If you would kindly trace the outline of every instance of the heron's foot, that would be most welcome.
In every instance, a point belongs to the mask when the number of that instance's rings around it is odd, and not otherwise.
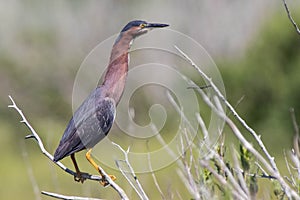
[[[106,180],[106,179],[104,175],[102,175],[102,181],[101,179],[100,184],[104,187],[106,187],[111,184]],[[113,179],[113,181],[117,179],[116,176],[112,175],[107,175],[109,176],[112,181]]]
[[[77,182],[85,183],[83,182],[87,179],[82,176],[84,175],[88,175],[88,173],[80,172],[78,174],[77,172],[75,176],[74,174],[74,180]]]

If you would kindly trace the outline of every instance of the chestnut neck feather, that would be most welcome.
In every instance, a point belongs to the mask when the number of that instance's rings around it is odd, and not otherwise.
[[[102,85],[104,94],[106,96],[114,99],[116,104],[118,104],[123,93],[127,75],[128,69],[128,51],[130,47],[130,44],[132,40],[132,36],[127,35],[123,35],[122,32],[116,41],[112,49],[109,63],[107,71]]]

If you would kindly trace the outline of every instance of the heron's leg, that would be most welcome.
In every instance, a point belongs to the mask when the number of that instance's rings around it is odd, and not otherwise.
[[[78,175],[74,176],[74,179],[75,181],[83,183],[85,180],[82,176],[82,174],[81,176],[82,172],[80,172],[78,165],[75,158],[75,154],[71,154],[71,156],[70,156],[76,171],[76,174]]]
[[[91,164],[99,173],[102,176],[102,180],[100,182],[101,185],[106,186],[109,184],[105,178],[104,174],[103,174],[99,168],[99,167],[96,163],[91,156],[91,153],[92,149],[89,149],[87,153],[86,154],[86,158]],[[109,175],[112,180],[114,180],[117,178],[113,175]]]

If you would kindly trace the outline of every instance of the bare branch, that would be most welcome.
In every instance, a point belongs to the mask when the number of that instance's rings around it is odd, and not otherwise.
[[[22,151],[22,156],[26,166],[28,175],[33,189],[35,195],[35,199],[37,200],[41,200],[41,197],[39,187],[34,176],[33,169],[29,160],[28,156],[28,152],[26,150],[25,143],[23,140],[20,142]]]
[[[300,157],[299,142],[299,127],[297,123],[295,113],[294,108],[290,108],[290,112],[291,116],[294,129],[294,137],[293,142],[294,150],[295,154],[299,157],[298,158]]]
[[[253,147],[251,143],[247,141],[245,137],[242,135],[240,131],[231,119],[227,117],[225,113],[220,109],[220,105],[215,106],[206,95],[203,91],[199,89],[198,91],[207,105],[209,105],[215,113],[219,115],[219,117],[223,118],[228,125],[231,129],[232,131],[242,144],[242,145],[250,151],[267,169],[278,181],[288,197],[293,197],[296,199],[300,199],[300,198],[296,192],[292,189],[289,186],[284,180],[279,171],[273,168],[261,154]]]
[[[250,197],[250,193],[247,186],[245,179],[244,180],[242,170],[237,170],[241,168],[240,167],[238,161],[238,155],[236,151],[234,149],[233,144],[231,147],[233,153],[232,154],[233,161],[235,169],[238,169],[236,170],[237,180],[241,188],[246,194],[249,198]]]
[[[290,176],[290,183],[295,187],[296,187],[296,183],[297,184],[291,171],[289,163],[287,158],[286,153],[287,152],[283,151],[286,165],[288,171]]]
[[[141,185],[131,165],[130,164],[128,156],[129,150],[130,148],[126,149],[128,150],[126,151],[119,145],[113,142],[111,143],[116,146],[123,152],[125,159],[126,160],[116,160],[116,164],[119,169],[123,175],[134,189],[142,200],[149,200],[149,199]],[[121,168],[121,163],[125,163],[126,167],[130,169],[127,171],[124,170],[122,166]],[[130,174],[131,176],[131,177],[129,176]]]
[[[123,189],[111,179],[111,178],[98,164],[98,168],[101,174],[105,177],[105,181],[107,181],[112,188],[117,191],[120,196],[122,200],[129,200],[129,199]]]
[[[298,34],[300,35],[300,30],[296,23],[291,15],[291,13],[287,5],[286,0],[283,0],[284,6],[287,13],[289,19],[295,28]]]
[[[235,189],[234,190],[231,184],[228,184],[227,179],[226,181],[225,177],[221,176],[216,170],[212,168],[206,160],[200,160],[199,162],[202,167],[207,168],[222,185],[227,187],[232,193],[235,198],[240,199],[247,199],[239,195]]]
[[[184,167],[185,177],[187,183],[184,184],[187,186],[189,186],[189,189],[194,199],[198,200],[201,198],[198,189],[196,181],[195,181],[193,176],[191,170],[192,163],[194,159],[193,156],[191,144],[188,144],[188,148],[186,151],[184,147],[184,142],[186,143],[190,143],[191,141],[185,129],[183,132],[184,134],[180,137],[181,149],[182,147],[181,151],[185,153],[182,154],[182,160],[181,158]],[[186,152],[188,150],[190,151],[190,155],[188,158]]]
[[[290,155],[290,159],[291,159],[295,166],[295,170],[297,171],[297,175],[296,179],[299,180],[300,174],[300,162],[299,157],[294,153],[296,152],[291,151],[289,155]],[[299,193],[299,188],[297,185],[296,189],[297,187],[297,189]]]
[[[241,143],[258,159],[279,182],[284,191],[289,198],[293,197],[297,199],[300,199],[299,195],[285,182],[279,171],[275,162],[274,158],[270,155],[261,139],[261,136],[256,133],[239,115],[235,110],[231,104],[227,101],[218,88],[211,79],[185,54],[182,50],[175,46],[175,47],[183,56],[200,74],[208,83],[212,88],[216,94],[214,100],[216,104],[215,106],[204,92],[199,88],[197,86],[194,82],[190,80],[191,85],[194,86],[204,101],[220,118],[224,119]],[[235,118],[239,121],[246,130],[248,130],[255,139],[262,150],[267,157],[268,161],[254,148],[253,148],[252,144],[248,142],[234,123],[224,112],[220,103],[218,99],[221,99],[233,114]]]
[[[12,104],[7,107],[12,108],[16,110],[20,115],[22,119],[20,122],[25,124],[29,129],[31,132],[31,134],[26,136],[25,139],[27,139],[32,138],[36,140],[39,147],[42,153],[48,158],[63,170],[69,174],[75,176],[76,176],[76,172],[73,171],[68,168],[60,162],[54,162],[52,154],[51,154],[46,150],[42,141],[38,134],[36,132],[27,120],[21,109],[18,108],[18,107],[11,96],[9,96],[10,100],[11,100]],[[126,199],[127,200],[128,198],[124,191],[110,178],[100,166],[98,166],[100,171],[101,171],[105,178],[112,188],[116,190],[122,199]],[[87,179],[95,181],[101,181],[102,177],[98,175],[91,175],[83,172],[82,177],[85,179]]]
[[[236,110],[237,108],[244,99],[245,97],[245,95],[243,95],[237,102],[234,107]],[[227,116],[231,116],[229,115],[232,114],[230,111]]]
[[[57,199],[70,200],[100,200],[102,199],[92,198],[86,197],[70,196],[63,195],[55,193],[48,192],[44,191],[41,192],[41,193],[47,196],[53,197]]]
[[[270,155],[260,137],[262,137],[256,133],[239,115],[235,110],[232,105],[228,102],[218,88],[211,79],[185,54],[182,50],[175,46],[175,47],[183,56],[200,74],[206,81],[208,81],[212,88],[216,93],[218,97],[222,100],[237,119],[251,134],[255,139],[256,140],[271,164],[273,168],[277,171],[278,171],[278,169],[273,157]],[[200,91],[200,89],[196,89],[199,91]],[[201,93],[203,93],[204,94],[202,90]],[[209,98],[208,101],[210,102]]]
[[[18,108],[18,107],[11,96],[9,96],[10,100],[11,100],[12,104],[7,107],[12,108],[16,110],[20,115],[22,119],[20,122],[25,124],[29,129],[31,131],[31,135],[28,135],[24,138],[27,139],[31,139],[31,138],[36,140],[39,147],[42,153],[49,159],[66,172],[71,175],[76,176],[76,172],[73,171],[68,168],[60,162],[54,162],[53,160],[53,156],[46,150],[40,137],[39,136],[27,120],[21,109]],[[97,175],[83,174],[82,173],[83,178],[96,181],[101,181],[102,179],[101,177]]]
[[[147,153],[147,157],[149,169],[150,173],[151,171],[152,178],[156,187],[160,194],[162,199],[165,200],[166,200],[166,198],[159,185],[156,177],[154,172],[153,171],[151,162],[150,153]],[[147,144],[147,149],[149,149],[148,142]]]
[[[222,168],[225,172],[227,176],[228,180],[229,181],[231,182],[232,190],[236,191],[237,194],[239,194],[240,198],[246,199],[250,199],[249,198],[248,194],[246,194],[242,187],[234,177],[234,176],[226,165],[221,157],[214,151],[214,157],[218,162]]]
[[[276,179],[275,177],[269,175],[263,168],[259,163],[260,162],[255,161],[255,165],[259,168],[257,169],[262,171],[262,176],[260,177],[265,177],[270,178],[268,177]]]

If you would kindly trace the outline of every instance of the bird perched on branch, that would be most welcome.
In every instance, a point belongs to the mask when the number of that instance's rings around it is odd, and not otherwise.
[[[132,41],[137,37],[148,32],[150,30],[156,28],[160,28],[168,26],[167,24],[153,23],[149,23],[140,20],[136,20],[128,23],[121,31],[113,46],[108,67],[103,83],[98,85],[83,102],[80,107],[76,110],[67,127],[54,154],[54,161],[56,162],[70,155],[76,171],[75,181],[85,182],[81,174],[75,158],[75,153],[88,148],[86,155],[87,159],[100,174],[102,178],[101,184],[105,186],[108,184],[95,161],[91,157],[91,149],[108,134],[114,121],[116,113],[116,107],[118,104],[123,93],[128,69],[128,54]],[[116,179],[115,176],[111,175],[112,180]]]

